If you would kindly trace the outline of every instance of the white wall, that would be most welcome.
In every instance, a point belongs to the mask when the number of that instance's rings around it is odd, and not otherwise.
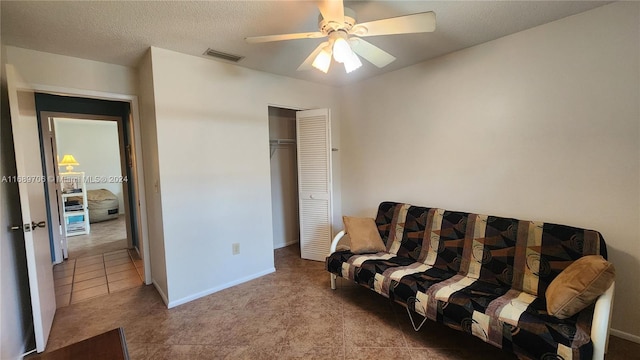
[[[270,185],[268,105],[276,105],[287,108],[331,108],[334,122],[340,118],[334,88],[238,67],[234,65],[152,47],[153,81],[159,158],[159,181],[162,197],[162,207],[169,301],[170,307],[274,270]],[[231,255],[232,243],[240,242],[240,255]]]
[[[343,149],[343,213],[373,216],[379,202],[385,200],[405,201],[414,204],[567,224],[600,230],[608,244],[609,257],[618,270],[613,320],[617,334],[640,341],[639,281],[636,274],[640,273],[640,138],[639,134],[640,62],[639,3],[616,3],[390,73],[344,88],[342,125]]]
[[[107,189],[118,197],[120,214],[125,214],[125,207],[122,182],[116,180],[122,176],[118,130],[118,125],[116,121],[58,118],[54,118],[57,151],[60,161],[65,154],[72,154],[80,165],[74,167],[73,171],[80,171],[85,173],[85,177],[92,179],[108,179],[104,182],[87,182],[86,190]],[[60,172],[66,172],[66,167],[60,167]]]

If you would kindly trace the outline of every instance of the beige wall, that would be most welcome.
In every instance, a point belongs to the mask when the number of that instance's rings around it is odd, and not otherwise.
[[[97,91],[111,93],[133,95],[137,93],[137,75],[135,69],[123,66],[66,56],[42,52],[33,50],[7,46],[7,62],[14,65],[25,81],[31,84]]]
[[[159,170],[158,179],[161,195],[169,306],[174,306],[267,273],[274,271],[269,147],[268,106],[275,105],[287,108],[331,108],[335,127],[340,118],[335,88],[252,70],[229,64],[157,48],[151,48],[157,134]],[[240,243],[240,255],[232,255],[232,243]]]
[[[617,287],[612,326],[622,335],[640,342],[640,284],[636,274],[640,274],[640,126],[640,59],[639,4],[626,2],[613,4],[567,18],[345,87],[342,118],[343,168],[343,210],[345,214],[373,216],[379,202],[386,200],[405,201],[413,204],[560,223],[599,230],[607,240],[610,258],[618,270]]]
[[[168,292],[163,223],[162,206],[162,199],[159,190],[159,168],[155,105],[155,99],[151,51],[149,50],[141,61],[138,68],[140,96],[141,135],[144,171],[146,175],[144,185],[147,204],[147,221],[149,233],[149,257],[152,270],[152,282],[159,291],[164,302],[168,304]]]

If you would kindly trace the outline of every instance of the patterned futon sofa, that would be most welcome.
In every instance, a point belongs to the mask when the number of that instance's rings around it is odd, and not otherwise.
[[[596,231],[581,229],[568,226],[452,211],[384,201],[379,207],[375,222],[387,251],[370,254],[357,255],[347,250],[336,251],[336,247],[344,234],[343,230],[334,239],[326,266],[331,275],[331,287],[335,289],[336,275],[351,280],[384,296],[429,319],[471,334],[495,346],[514,353],[521,359],[603,359],[607,343],[614,284],[591,305],[574,316],[562,320],[548,314],[546,308],[545,291],[553,279],[572,262],[585,255],[601,255],[606,259],[606,248],[602,236]]]

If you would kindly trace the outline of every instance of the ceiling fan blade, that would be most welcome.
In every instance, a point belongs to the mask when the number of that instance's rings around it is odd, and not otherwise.
[[[362,39],[356,38],[350,38],[349,41],[351,47],[354,52],[373,64],[379,68],[383,67],[394,61],[396,58],[385,51],[370,43]]]
[[[324,20],[331,22],[331,21],[336,22],[340,24],[344,24],[344,5],[342,0],[321,0],[316,2]]]
[[[310,32],[306,33],[298,33],[275,35],[257,36],[244,38],[247,43],[260,43],[277,41],[288,40],[300,39],[313,38],[320,38],[326,36],[320,32]]]
[[[297,71],[303,71],[312,70],[313,66],[312,65],[316,57],[320,52],[325,47],[329,45],[329,42],[323,42],[312,52],[298,68]]]
[[[415,14],[390,18],[357,24],[351,29],[350,33],[357,36],[364,37],[369,36],[388,35],[412,33],[431,32],[435,31],[436,21],[435,12],[424,12]]]

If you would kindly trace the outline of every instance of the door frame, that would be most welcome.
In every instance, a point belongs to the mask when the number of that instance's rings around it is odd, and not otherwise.
[[[38,84],[28,84],[36,92],[55,95],[97,99],[103,100],[129,102],[133,128],[132,141],[135,148],[134,155],[136,159],[134,171],[137,179],[136,185],[140,228],[139,248],[143,260],[144,272],[144,283],[149,286],[152,282],[150,262],[149,256],[150,256],[148,232],[147,219],[147,210],[144,184],[145,184],[142,153],[141,128],[139,112],[138,99],[137,95],[130,95],[99,91]]]
[[[128,120],[123,117],[108,115],[101,115],[84,113],[62,112],[41,110],[36,112],[41,124],[41,139],[45,137],[43,126],[46,124],[53,130],[53,141],[55,154],[47,154],[48,149],[44,149],[45,162],[53,164],[54,175],[56,180],[59,179],[59,169],[54,158],[57,153],[57,142],[55,138],[55,118],[67,118],[79,120],[96,121],[107,121],[117,123],[119,161],[121,176],[127,176],[126,169],[128,160],[126,152],[126,148],[124,132],[127,125]],[[129,188],[126,183],[122,183],[122,190],[125,202],[126,220],[127,248],[134,248],[134,236],[139,239],[141,234],[134,234],[132,230],[140,227],[138,226],[133,226],[133,222],[139,218],[140,214],[132,214],[132,211],[139,212],[139,209],[132,210],[129,206],[131,202]],[[57,264],[68,258],[68,249],[67,244],[68,240],[64,230],[65,225],[63,220],[61,224],[62,230],[62,237],[64,237],[64,243],[60,249],[60,244],[54,243],[53,248],[55,249],[54,262]],[[52,199],[55,198],[48,193],[48,210],[52,219],[55,212]],[[56,214],[61,220],[63,211],[61,209],[63,204],[59,201],[57,201],[60,214]],[[36,93],[36,107],[38,103]],[[138,184],[132,184],[137,188]],[[138,180],[134,178],[132,181]]]
[[[335,187],[333,166],[334,166],[333,155],[338,149],[334,148],[331,112],[331,107],[326,107],[329,112],[329,122],[328,126],[329,138],[329,201],[330,205],[329,212],[329,218],[330,236],[335,236],[334,230],[336,229],[334,218],[336,212],[335,209],[336,204],[334,201],[334,193]],[[314,107],[310,108],[297,106],[279,104],[270,102],[267,102],[267,115],[266,119],[267,123],[267,134],[269,134],[269,120],[268,111],[269,107],[281,108],[282,109],[292,110],[296,112],[320,109],[322,108]],[[298,215],[298,220],[300,227],[300,233],[302,230],[300,222],[300,206],[299,204]],[[299,155],[296,150],[296,159],[299,167]],[[296,132],[297,134],[298,121],[296,118]],[[298,189],[298,203],[300,200],[299,187]],[[300,174],[298,174],[298,181],[300,181]],[[299,243],[301,243],[301,234],[299,238]],[[273,213],[271,221],[273,224]],[[271,181],[271,172],[269,178]],[[271,198],[271,202],[273,202],[273,198]]]

